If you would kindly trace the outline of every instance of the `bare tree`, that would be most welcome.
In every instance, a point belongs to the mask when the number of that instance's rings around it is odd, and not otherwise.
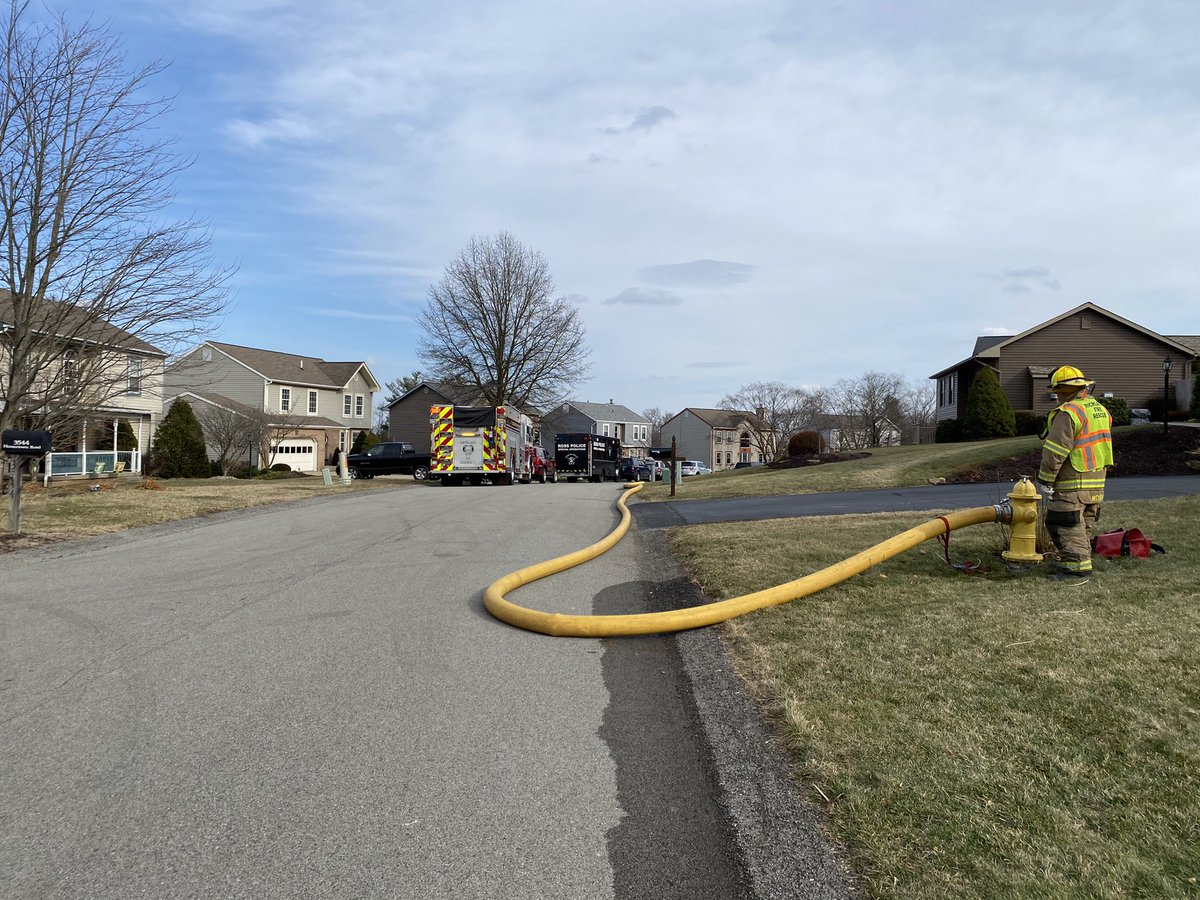
[[[547,261],[539,252],[525,246],[505,231],[491,238],[474,238],[447,266],[442,280],[429,288],[427,305],[416,319],[424,332],[417,352],[438,380],[457,380],[478,390],[485,403],[545,406],[583,380],[588,367],[584,327],[575,308],[564,298],[554,298],[554,284]]]
[[[723,398],[718,404],[721,409],[748,412],[751,443],[765,462],[776,459],[785,448],[787,437],[798,428],[806,408],[806,395],[805,391],[777,382],[758,382],[742,386],[738,391]]]
[[[169,103],[148,97],[150,82],[164,67],[157,62],[127,71],[119,43],[104,29],[88,24],[74,30],[60,13],[41,23],[28,21],[26,4],[12,0],[0,39],[4,80],[0,98],[0,398],[0,427],[53,428],[66,418],[74,420],[127,391],[133,379],[152,385],[166,355],[195,339],[225,307],[228,270],[213,269],[208,232],[195,220],[171,221],[163,213],[173,198],[172,180],[186,165],[155,130]]]
[[[201,401],[193,406],[203,431],[206,443],[221,464],[222,474],[227,475],[242,464],[242,451],[245,450],[246,466],[251,464],[250,449],[260,443],[254,418],[247,413]]]
[[[918,379],[905,384],[896,398],[897,423],[907,429],[934,426],[937,405],[936,384],[928,379]]]
[[[840,434],[842,448],[863,449],[879,446],[885,431],[886,424],[896,413],[899,397],[904,393],[905,385],[902,375],[870,371],[854,379],[841,379],[827,391],[828,411]]]
[[[643,411],[642,415],[651,425],[651,434],[650,441],[652,446],[662,446],[662,435],[661,430],[663,425],[672,417],[672,413],[666,412],[657,407],[653,407]]]
[[[311,426],[311,421],[294,408],[290,411],[249,409],[247,414],[250,422],[250,432],[257,443],[260,459],[260,468],[268,468],[274,464],[280,443],[301,433]]]

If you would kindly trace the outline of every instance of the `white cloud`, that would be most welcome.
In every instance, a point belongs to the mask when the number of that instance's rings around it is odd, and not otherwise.
[[[242,119],[231,120],[225,127],[225,132],[234,142],[247,148],[257,150],[269,144],[284,143],[306,143],[318,137],[318,131],[308,122],[282,117],[277,117],[267,120],[255,122]]]

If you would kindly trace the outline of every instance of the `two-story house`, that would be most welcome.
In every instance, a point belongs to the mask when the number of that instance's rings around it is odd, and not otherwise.
[[[295,471],[315,472],[339,450],[348,452],[357,433],[372,429],[373,395],[381,387],[364,361],[332,362],[315,357],[247,347],[208,340],[179,357],[166,368],[166,403],[183,394],[188,401],[261,411],[272,418],[274,436],[263,452],[270,455],[270,461],[286,463]]]
[[[762,448],[770,443],[763,439],[765,426],[760,415],[754,412],[734,410],[689,407],[684,409],[666,421],[661,428],[662,442],[667,445],[675,438],[677,454],[682,458],[704,462],[714,471],[734,468],[738,462],[757,463],[771,461],[763,458]]]
[[[11,293],[0,291],[0,409],[9,409],[6,418],[16,427],[46,428],[52,432],[54,449],[47,459],[46,475],[77,475],[118,470],[140,471],[141,453],[148,448],[163,412],[165,352],[139,338],[72,305],[46,300],[24,310],[19,324]],[[12,366],[12,338],[21,329],[33,336],[26,348],[24,379]]]
[[[541,421],[542,445],[553,451],[556,434],[589,433],[615,437],[621,441],[622,457],[649,458],[652,425],[648,419],[611,400],[607,404],[576,401],[565,401],[542,414]]]
[[[1169,403],[1180,406],[1194,372],[1200,337],[1184,335],[1164,336],[1094,304],[1088,302],[1015,335],[978,336],[970,356],[929,376],[937,383],[936,420],[960,419],[965,415],[967,394],[976,374],[986,365],[995,371],[1013,409],[1045,416],[1057,403],[1048,389],[1049,377],[1058,366],[1070,363],[1096,382],[1094,393],[1124,399],[1131,408],[1145,407],[1163,399],[1165,377]]]

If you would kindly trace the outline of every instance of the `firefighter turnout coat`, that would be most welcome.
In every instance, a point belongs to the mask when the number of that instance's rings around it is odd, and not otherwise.
[[[1057,492],[1078,491],[1091,491],[1103,495],[1106,470],[1114,461],[1111,433],[1111,417],[1107,409],[1090,395],[1069,400],[1050,412],[1048,416],[1038,480],[1053,487]]]

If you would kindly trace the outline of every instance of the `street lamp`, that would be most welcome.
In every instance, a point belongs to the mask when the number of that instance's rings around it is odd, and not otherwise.
[[[1168,433],[1169,385],[1169,377],[1172,366],[1172,361],[1169,355],[1163,359],[1162,367],[1164,374],[1163,399],[1163,416],[1164,436]]]

